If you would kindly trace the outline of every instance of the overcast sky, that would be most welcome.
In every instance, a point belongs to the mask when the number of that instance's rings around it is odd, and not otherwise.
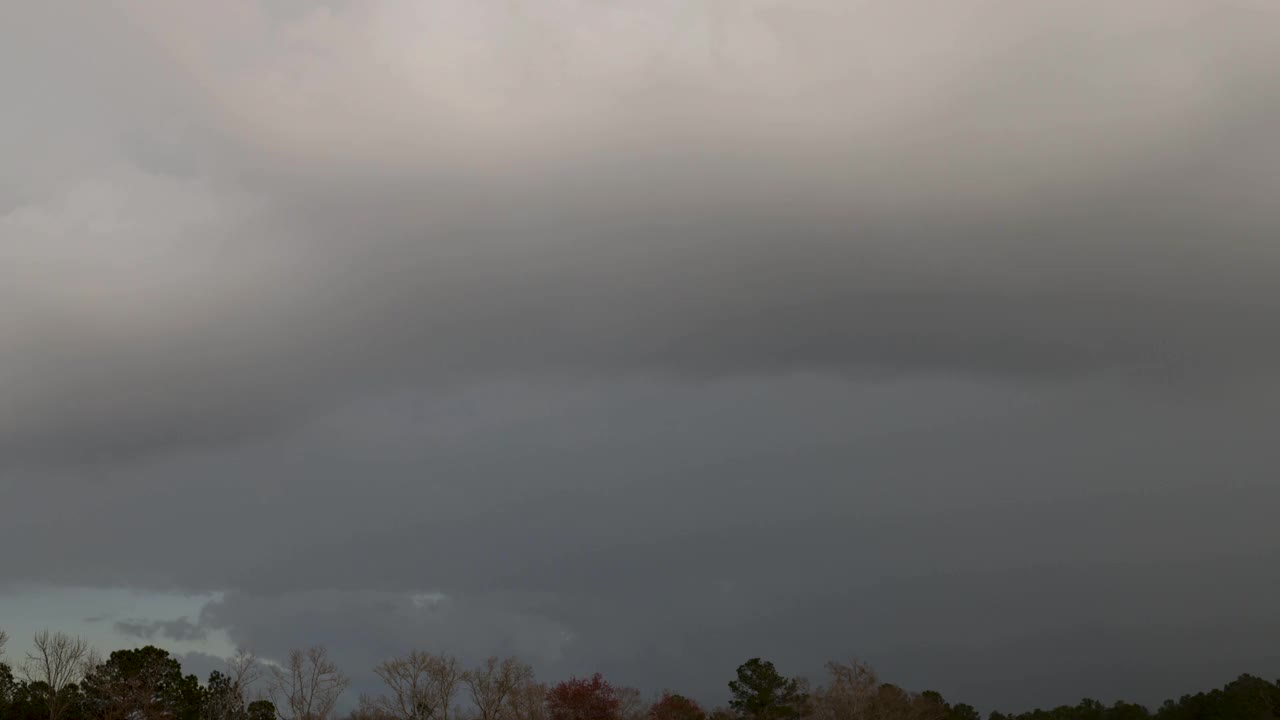
[[[0,3],[0,618],[15,655],[41,626],[82,633],[105,650],[151,642],[175,649],[202,675],[239,645],[276,659],[291,647],[323,642],[365,690],[373,663],[414,647],[461,655],[520,654],[548,681],[598,670],[616,682],[722,702],[735,666],[754,655],[815,678],[825,659],[861,657],[895,683],[992,710],[1121,697],[1147,703],[1224,683],[1242,672],[1279,676],[1280,336],[1280,83],[1280,9],[1273,1],[531,0],[50,0]]]

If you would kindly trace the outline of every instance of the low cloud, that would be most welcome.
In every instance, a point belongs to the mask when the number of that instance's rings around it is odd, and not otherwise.
[[[162,639],[168,639],[181,642],[204,640],[208,635],[208,630],[186,618],[180,618],[175,620],[163,621],[149,621],[127,620],[114,622],[114,627],[120,634],[145,640]]]

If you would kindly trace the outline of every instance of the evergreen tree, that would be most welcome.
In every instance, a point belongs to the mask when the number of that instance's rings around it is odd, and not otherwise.
[[[785,677],[778,672],[772,662],[752,658],[737,668],[737,679],[728,683],[732,696],[729,705],[742,720],[790,720],[805,715],[809,695],[802,693],[798,679]]]

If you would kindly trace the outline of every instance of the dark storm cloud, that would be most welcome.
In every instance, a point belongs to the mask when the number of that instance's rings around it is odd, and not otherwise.
[[[722,698],[724,676],[743,657],[766,653],[796,672],[814,672],[826,657],[859,654],[905,681],[990,705],[1119,691],[1123,680],[1065,673],[1059,685],[996,684],[987,674],[1048,673],[1065,658],[1029,659],[1013,646],[1079,628],[1118,626],[1117,644],[1097,651],[1125,658],[1134,693],[1174,693],[1182,687],[1142,673],[1167,658],[1127,645],[1126,634],[1160,636],[1165,644],[1227,616],[1266,633],[1266,609],[1280,598],[1280,586],[1265,572],[1276,552],[1269,517],[1278,498],[1268,470],[1279,460],[1263,419],[1270,409],[1236,401],[1232,420],[1207,399],[1177,399],[1109,384],[1052,391],[975,384],[900,382],[874,385],[798,378],[703,385],[627,384],[535,389],[508,384],[449,397],[400,395],[315,422],[307,434],[250,448],[168,460],[96,476],[98,484],[65,498],[67,484],[33,483],[24,494],[33,507],[61,498],[61,517],[79,529],[72,538],[41,536],[60,560],[55,580],[134,578],[139,584],[229,589],[194,622],[272,658],[291,645],[323,640],[368,690],[371,660],[415,646],[453,651],[472,661],[491,652],[518,652],[549,678],[599,669],[647,689],[678,686],[714,702]],[[1206,643],[1187,647],[1181,676],[1216,682],[1224,669],[1266,669],[1268,660],[1246,646]],[[0,518],[11,542],[40,530],[16,508]],[[31,554],[11,559],[15,574],[48,573]],[[108,566],[86,536],[110,538],[114,558]],[[967,652],[992,658],[971,669],[944,660]]]
[[[741,658],[762,653],[808,673],[829,657],[859,653],[897,678],[978,702],[1049,702],[1131,688],[1146,699],[1269,667],[1259,645],[1220,642],[1202,628],[1214,617],[1240,618],[1226,638],[1272,629],[1259,609],[1280,597],[1280,584],[1246,570],[1274,555],[1276,365],[1280,343],[1268,328],[1280,305],[1277,190],[1275,10],[1263,3],[1087,3],[1051,8],[1012,3],[558,3],[520,11],[474,3],[179,3],[127,0],[85,8],[66,2],[4,8],[0,76],[16,95],[0,123],[0,335],[0,484],[0,544],[18,548],[1,580],[225,593],[194,620],[122,620],[116,629],[139,639],[226,637],[277,658],[293,645],[324,641],[357,677],[385,655],[417,645],[477,657],[511,651],[535,660],[544,678],[599,669],[647,689],[687,686],[712,702]],[[1120,668],[1107,677],[1086,671],[1092,641]],[[1176,578],[1217,572],[1215,588],[1174,590]],[[1029,661],[1037,637],[1068,651]]]

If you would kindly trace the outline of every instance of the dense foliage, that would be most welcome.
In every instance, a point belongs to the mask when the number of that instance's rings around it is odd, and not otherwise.
[[[374,671],[386,686],[382,695],[363,695],[348,720],[983,720],[972,705],[948,702],[937,692],[913,692],[882,681],[863,663],[828,663],[824,682],[812,687],[806,679],[782,675],[770,662],[755,657],[742,664],[728,683],[727,705],[708,711],[687,697],[666,690],[652,702],[644,702],[635,688],[616,687],[599,674],[586,678],[573,678],[548,686],[534,680],[532,668],[514,658],[489,658],[475,669],[465,670],[454,657],[419,652],[384,662]],[[0,661],[0,720],[335,720],[335,709],[349,682],[321,647],[295,651],[281,663],[263,664],[243,653],[230,661],[226,672],[214,671],[204,683],[183,671],[178,660],[155,646],[116,651],[102,660],[81,639],[45,632],[35,637],[35,649],[14,665]],[[1280,684],[1245,674],[1222,688],[1170,700],[1154,710],[1126,701],[1108,705],[1087,698],[1076,705],[1012,714],[991,712],[987,720],[1280,720]],[[0,653],[6,638],[0,631]]]

